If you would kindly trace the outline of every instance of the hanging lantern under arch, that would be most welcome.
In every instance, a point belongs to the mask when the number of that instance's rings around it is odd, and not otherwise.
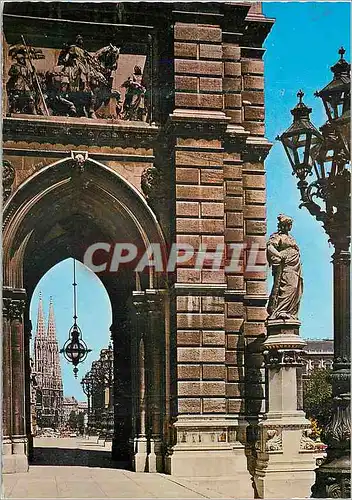
[[[92,351],[87,346],[83,339],[82,332],[77,323],[77,296],[76,289],[77,285],[76,280],[76,273],[75,260],[74,258],[73,279],[73,288],[74,292],[73,295],[74,300],[73,306],[74,314],[73,316],[74,322],[72,326],[69,331],[69,337],[60,351],[68,362],[72,363],[74,367],[73,370],[75,378],[77,378],[78,370],[77,365],[86,360],[88,353]]]

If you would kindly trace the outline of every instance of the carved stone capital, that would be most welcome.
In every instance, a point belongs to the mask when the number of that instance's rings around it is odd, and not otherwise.
[[[11,163],[7,160],[3,160],[2,182],[3,188],[3,201],[4,203],[8,199],[11,194],[12,188],[15,178],[15,170]]]
[[[263,352],[264,357],[266,366],[272,368],[276,367],[293,366],[302,366],[303,364],[302,351],[297,349],[288,350],[284,349],[270,349]]]
[[[136,316],[139,317],[139,318],[144,316],[147,312],[147,306],[144,295],[143,293],[141,296],[135,296],[133,301],[133,305],[135,309]]]
[[[163,313],[163,297],[159,295],[157,295],[151,296],[147,295],[146,300],[146,305],[148,312],[149,315],[157,317],[157,316],[161,316]]]
[[[26,302],[25,300],[9,298],[4,298],[3,301],[3,314],[5,318],[11,321],[13,320],[17,320],[22,321],[24,309],[25,309]]]
[[[144,194],[148,202],[157,209],[161,207],[157,206],[161,203],[169,202],[170,196],[170,188],[169,177],[165,171],[160,165],[155,165],[144,170],[141,177],[141,187]]]

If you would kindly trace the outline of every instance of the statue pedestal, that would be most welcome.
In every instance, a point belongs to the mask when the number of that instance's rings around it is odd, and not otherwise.
[[[255,445],[257,458],[254,476],[254,481],[257,492],[259,498],[278,498],[309,497],[311,485],[314,481],[314,471],[316,467],[316,459],[322,455],[316,443],[309,438],[310,430],[310,421],[306,419],[303,411],[298,409],[297,384],[297,369],[302,363],[301,357],[305,342],[300,338],[299,333],[300,322],[293,320],[269,320],[267,324],[268,336],[264,343],[264,355],[267,372],[268,388],[268,410],[263,421],[259,425],[259,439]]]

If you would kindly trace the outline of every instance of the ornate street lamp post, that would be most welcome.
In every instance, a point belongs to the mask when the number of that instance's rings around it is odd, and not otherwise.
[[[113,409],[113,370],[113,349],[110,343],[107,349],[102,349],[100,355],[100,361],[102,369],[104,381],[104,385],[108,390],[108,406],[106,414],[106,439],[112,439],[113,433],[113,424],[114,420]]]
[[[101,372],[98,360],[92,362],[90,373],[92,378],[92,413],[94,421],[94,430],[98,435],[102,433],[103,421],[103,410],[104,406],[103,395],[103,387],[101,377]]]
[[[92,381],[91,374],[89,371],[83,378],[81,382],[83,392],[87,397],[87,401],[88,405],[87,410],[87,418],[88,416],[87,429],[88,435],[90,435],[91,425],[91,407],[92,385]]]
[[[334,359],[332,377],[334,408],[330,422],[323,431],[323,440],[328,446],[326,459],[316,471],[316,481],[312,489],[313,498],[335,497],[350,498],[350,235],[350,64],[344,60],[345,49],[339,49],[340,59],[331,69],[334,76],[332,81],[315,95],[321,98],[327,114],[327,121],[318,131],[310,121],[309,117],[312,110],[303,103],[303,91],[298,92],[299,102],[291,112],[293,116],[293,124],[278,138],[282,143],[291,165],[293,173],[297,177],[302,203],[315,218],[321,222],[335,250],[333,255],[334,285]],[[314,176],[312,182],[307,181],[308,176]]]

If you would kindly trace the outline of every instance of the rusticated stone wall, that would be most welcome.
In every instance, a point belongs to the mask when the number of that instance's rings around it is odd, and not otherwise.
[[[265,332],[266,308],[265,236],[266,230],[264,159],[269,148],[264,136],[264,68],[261,47],[242,47],[234,34],[225,32],[221,26],[180,21],[174,26],[175,84],[175,109],[173,115],[176,138],[174,153],[176,190],[176,242],[191,244],[195,249],[207,244],[207,251],[215,251],[217,245],[244,245],[238,269],[224,271],[231,255],[223,262],[218,270],[204,269],[194,270],[194,258],[178,268],[176,281],[177,301],[177,343],[178,413],[183,414],[256,414],[264,409],[262,402],[264,398],[263,374],[260,369],[262,361],[259,351],[260,341]],[[257,264],[263,268],[248,269],[247,264]]]

